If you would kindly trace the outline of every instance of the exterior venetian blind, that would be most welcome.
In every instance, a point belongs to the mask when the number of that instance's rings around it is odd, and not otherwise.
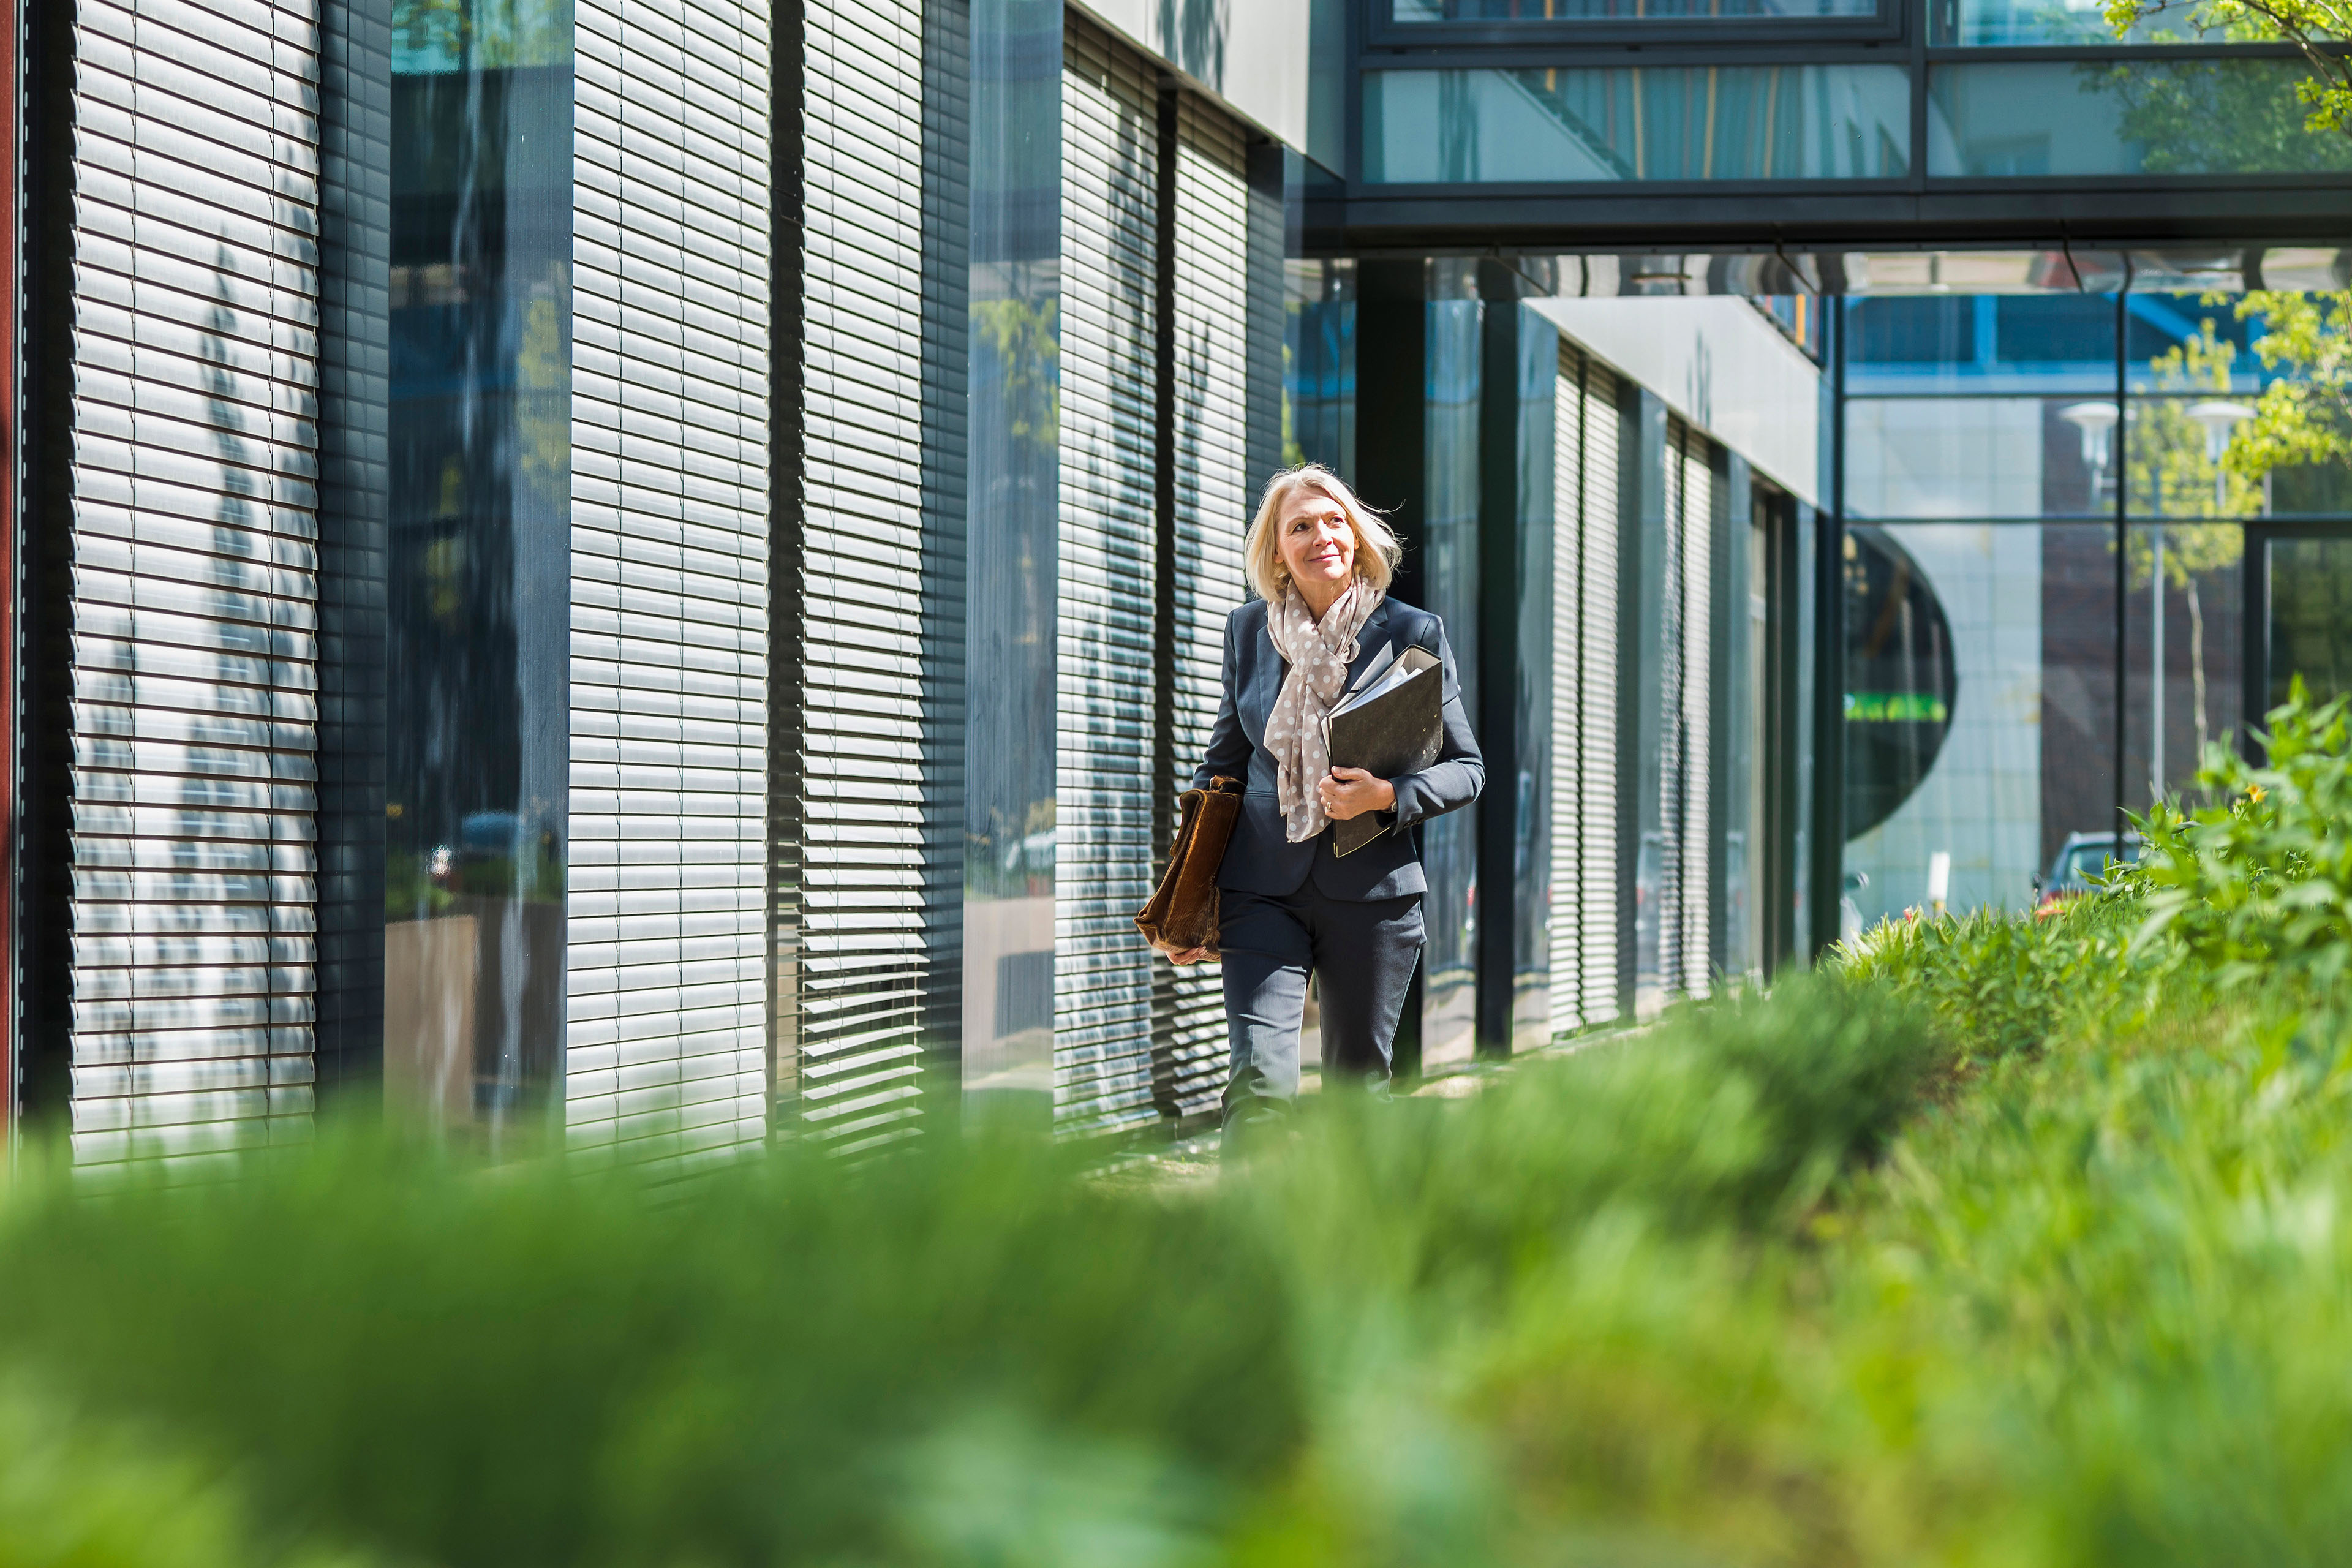
[[[1616,377],[1574,345],[1564,345],[1555,405],[1555,547],[1552,715],[1555,757],[1550,796],[1552,846],[1551,1007],[1555,1032],[1611,1021],[1619,1015],[1620,888],[1618,868],[1619,740],[1617,724],[1618,527],[1618,422]]]
[[[319,187],[317,7],[307,1],[79,0],[76,7],[71,655],[71,1047],[73,1151],[79,1163],[214,1154],[309,1135],[315,949],[316,487]]]
[[[1174,426],[1169,432],[1174,472],[1174,537],[1172,712],[1174,775],[1166,787],[1181,790],[1202,757],[1221,700],[1224,621],[1247,595],[1240,552],[1253,503],[1251,443],[1250,308],[1252,205],[1244,136],[1237,123],[1185,93],[1177,109],[1173,269]],[[1163,1009],[1158,1069],[1160,1105],[1170,1114],[1183,1118],[1216,1109],[1226,1072],[1226,1028],[1220,973],[1213,964],[1181,970],[1162,963],[1156,971]]]
[[[576,8],[571,858],[567,942],[567,1115],[572,1146],[624,1159],[703,1157],[764,1138],[768,291],[770,268],[767,9],[719,0],[583,0]]]
[[[1709,994],[1713,972],[1710,933],[1709,837],[1712,826],[1712,638],[1714,630],[1713,492],[1710,444],[1702,433],[1685,426],[1679,448],[1668,460],[1680,462],[1681,672],[1680,729],[1683,738],[1678,889],[1680,986],[1694,997]]]
[[[1580,969],[1585,1024],[1614,1019],[1621,1011],[1620,915],[1626,890],[1621,888],[1617,842],[1619,813],[1619,747],[1620,438],[1617,379],[1608,369],[1586,356],[1582,365],[1581,524],[1579,542],[1582,647],[1579,742],[1584,862],[1578,882],[1583,946]]]
[[[919,1121],[919,1071],[927,996],[926,889],[937,856],[927,834],[925,657],[936,609],[925,523],[926,329],[923,247],[926,6],[910,0],[819,0],[806,8],[803,77],[804,231],[802,252],[804,458],[784,705],[792,710],[776,783],[789,815],[779,834],[787,862],[779,889],[778,1085],[802,1126],[850,1151],[910,1135]]]
[[[1057,792],[1054,1075],[1055,1124],[1070,1131],[1104,1131],[1151,1121],[1151,956],[1131,922],[1150,890],[1154,718],[1154,466],[1158,140],[1155,77],[1142,59],[1073,14],[1066,27],[1063,158]]]
[[[1580,880],[1586,853],[1581,806],[1582,617],[1581,545],[1584,530],[1581,510],[1582,405],[1579,353],[1564,344],[1554,397],[1553,523],[1555,534],[1550,615],[1550,731],[1553,747],[1549,801],[1551,901],[1548,912],[1550,1027],[1554,1035],[1579,1028],[1583,1022],[1580,963],[1584,940]]]
[[[1668,416],[1660,472],[1651,477],[1661,488],[1663,519],[1664,598],[1656,654],[1660,666],[1658,863],[1654,982],[1664,1001],[1681,989],[1684,974],[1685,883],[1683,859],[1688,799],[1686,765],[1689,740],[1685,693],[1689,672],[1686,668],[1687,536],[1684,526],[1686,427],[1678,417]]]

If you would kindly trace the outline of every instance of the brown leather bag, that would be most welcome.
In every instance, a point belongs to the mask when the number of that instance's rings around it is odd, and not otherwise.
[[[1217,776],[1206,790],[1190,790],[1180,796],[1180,820],[1164,874],[1151,899],[1134,919],[1152,948],[1171,955],[1205,948],[1210,958],[1218,957],[1218,876],[1243,800],[1244,784],[1238,780]]]

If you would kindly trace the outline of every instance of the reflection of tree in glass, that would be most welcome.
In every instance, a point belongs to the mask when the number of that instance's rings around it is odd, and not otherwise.
[[[2151,397],[2132,402],[2133,426],[2127,446],[2134,512],[2153,518],[2245,517],[2262,510],[2259,475],[2249,477],[2233,465],[2227,447],[2218,466],[2210,455],[2205,429],[2189,411],[2203,405],[2193,397]],[[2205,395],[2213,400],[2229,396],[2238,346],[2218,337],[2216,321],[2205,318],[2197,334],[2148,361],[2153,392]]]
[[[393,21],[396,70],[404,74],[467,70],[491,70],[565,63],[571,58],[573,19],[572,0],[395,0]]]
[[[571,479],[571,352],[566,338],[566,323],[558,291],[569,289],[568,268],[557,264],[558,278],[551,286],[541,286],[527,302],[517,355],[516,423],[522,479],[559,503],[568,497]]]
[[[2252,348],[2268,379],[2254,405],[2255,416],[2240,428],[2223,457],[2224,467],[2252,484],[2291,469],[2341,470],[2352,464],[2352,290],[2320,293],[2254,291],[2236,302],[2238,317],[2260,325]]]
[[[2129,37],[2151,24],[2175,23],[2199,37],[2218,33],[2224,41],[2235,43],[2293,43],[2301,52],[2308,74],[2297,84],[2297,97],[2308,111],[2307,130],[2352,133],[2352,59],[2336,47],[2338,40],[2352,37],[2352,0],[2105,0],[2105,18],[2118,37]],[[2168,42],[2178,34],[2168,26],[2161,31],[2141,31],[2140,37]]]
[[[2134,511],[2158,518],[2246,517],[2261,510],[2260,484],[2231,469],[2226,450],[2220,465],[2212,460],[2203,427],[2190,416],[2189,398],[2152,397],[2136,400],[2127,455]],[[2161,527],[2165,584],[2182,594],[2189,618],[2193,720],[2200,753],[2210,736],[2200,581],[2240,564],[2243,550],[2242,530],[2235,525],[2184,523]],[[2201,320],[2198,334],[2149,361],[2156,392],[2228,394],[2237,345],[2218,338],[2213,319]],[[2131,578],[2136,588],[2149,585],[2155,567],[2155,531],[2135,531],[2129,543]]]
[[[2150,174],[2315,173],[2352,169],[2352,140],[2312,135],[2295,93],[2288,91],[2293,62],[2243,58],[2195,60],[2084,62],[2074,68],[2088,89],[2118,100],[2117,131],[2124,140],[2145,148],[2140,171]]]
[[[1048,450],[1058,444],[1058,297],[1049,296],[1035,300],[1014,298],[973,300],[971,309],[974,334],[996,357],[1003,369],[1002,384],[1010,433],[1016,440]]]

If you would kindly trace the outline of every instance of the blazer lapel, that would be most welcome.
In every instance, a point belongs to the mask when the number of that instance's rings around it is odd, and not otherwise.
[[[1245,664],[1241,690],[1237,695],[1237,711],[1244,731],[1254,746],[1263,748],[1265,727],[1287,668],[1273,643],[1267,621],[1262,618],[1255,646]]]
[[[1384,597],[1360,629],[1357,639],[1358,657],[1350,665],[1344,690],[1352,690],[1388,642],[1386,632],[1390,616],[1390,602]]]

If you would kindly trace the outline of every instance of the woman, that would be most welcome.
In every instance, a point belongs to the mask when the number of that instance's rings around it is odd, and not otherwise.
[[[1223,1106],[1225,1128],[1283,1112],[1298,1091],[1298,1040],[1309,973],[1318,973],[1323,1068],[1385,1086],[1396,1026],[1424,940],[1420,904],[1426,887],[1414,830],[1423,821],[1475,800],[1485,770],[1460,700],[1456,668],[1439,617],[1386,596],[1402,549],[1389,529],[1329,470],[1309,463],[1269,480],[1244,547],[1254,598],[1232,613],[1226,627],[1221,709],[1193,788],[1219,776],[1245,780],[1246,795],[1219,874],[1221,951],[1232,1068]],[[1444,737],[1440,758],[1428,770],[1387,780],[1328,761],[1322,720],[1384,651],[1416,645],[1442,660]],[[1376,812],[1388,831],[1343,858],[1333,854],[1330,824]],[[1199,949],[1173,960],[1187,964],[1207,955]]]

